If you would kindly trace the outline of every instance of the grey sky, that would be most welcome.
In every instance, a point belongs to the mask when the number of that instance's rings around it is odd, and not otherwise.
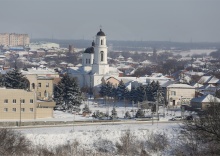
[[[108,39],[115,40],[134,40],[157,41],[179,41],[188,42],[191,40],[194,42],[206,41],[211,42],[220,42],[220,0],[0,0],[0,32],[27,33],[34,38],[46,38],[69,39],[93,39],[98,30],[100,25],[102,25],[103,30],[107,35]]]

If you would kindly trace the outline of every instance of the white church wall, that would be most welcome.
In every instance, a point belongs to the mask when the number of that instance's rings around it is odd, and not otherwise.
[[[93,64],[94,58],[94,54],[86,53],[84,53],[83,56],[82,63],[84,66],[88,66]]]

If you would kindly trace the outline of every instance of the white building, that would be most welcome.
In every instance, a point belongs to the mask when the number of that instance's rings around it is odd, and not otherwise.
[[[108,48],[106,42],[106,36],[104,32],[100,29],[101,30],[97,33],[95,41],[92,42],[92,46],[88,48],[83,52],[82,59],[82,65],[68,68],[68,73],[72,76],[77,78],[79,83],[80,87],[94,87],[102,83],[102,78],[109,75],[114,76],[119,76],[119,71],[109,67],[109,65],[107,61]]]

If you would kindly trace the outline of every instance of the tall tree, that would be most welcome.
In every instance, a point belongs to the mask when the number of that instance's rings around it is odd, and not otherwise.
[[[58,105],[62,106],[65,110],[72,110],[79,107],[80,106],[82,102],[82,98],[80,90],[76,81],[74,78],[69,77],[69,75],[65,74],[67,75],[64,75],[60,82],[54,88],[54,99]]]
[[[153,97],[152,90],[153,90],[151,85],[152,84],[148,83],[145,90],[146,92],[147,100],[149,101],[153,101]]]
[[[117,95],[119,100],[120,100],[124,99],[126,91],[126,87],[123,81],[121,80],[119,83],[118,87],[117,88]]]
[[[140,85],[137,89],[137,98],[139,102],[144,102],[142,101],[146,100],[146,94],[145,89],[143,85]]]
[[[100,89],[99,94],[103,97],[107,95],[107,84],[104,82],[102,82]]]
[[[2,79],[2,85],[6,87],[6,88],[19,89],[28,89],[29,87],[29,82],[27,78],[22,75],[21,71],[20,73],[18,69],[14,69],[10,71],[5,74]]]
[[[136,104],[137,100],[137,91],[135,87],[132,87],[130,93],[130,100],[135,102]]]

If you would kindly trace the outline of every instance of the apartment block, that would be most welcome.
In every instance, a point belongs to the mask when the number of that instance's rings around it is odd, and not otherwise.
[[[7,46],[22,46],[29,45],[30,41],[30,39],[28,35],[29,34],[23,34],[7,33],[0,33],[0,45]]]

